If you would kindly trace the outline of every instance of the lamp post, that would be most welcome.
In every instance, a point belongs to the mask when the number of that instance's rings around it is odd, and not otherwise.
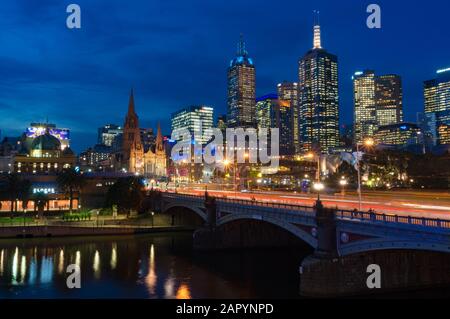
[[[151,212],[152,220],[152,228],[154,228],[154,217],[155,213],[153,212]]]
[[[357,155],[357,159],[358,187],[358,192],[359,209],[361,212],[362,208],[362,199],[361,180],[361,169],[360,164],[361,160],[359,152],[360,148],[360,143],[356,142]],[[376,144],[374,140],[369,138],[369,139],[364,140],[361,146],[372,147]]]
[[[314,183],[313,187],[317,192],[318,196],[317,200],[320,201],[320,193],[324,188],[324,184],[320,182],[315,182],[317,183]]]
[[[344,196],[345,196],[345,188],[348,183],[346,179],[343,176],[342,178],[339,182],[340,185],[342,189],[341,191],[341,195]]]

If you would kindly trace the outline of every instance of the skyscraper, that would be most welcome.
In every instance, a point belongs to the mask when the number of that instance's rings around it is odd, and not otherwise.
[[[293,140],[293,136],[291,102],[290,100],[282,100],[275,94],[270,94],[261,97],[256,100],[256,112],[257,128],[279,128],[279,155],[291,155],[294,153]]]
[[[230,65],[227,72],[228,88],[227,102],[228,110],[227,122],[228,126],[232,128],[241,127],[246,128],[251,127],[255,127],[255,99],[256,95],[255,88],[255,69],[253,61],[249,56],[246,50],[242,35],[241,36],[236,57],[231,60]]]
[[[437,140],[436,139],[437,145],[450,144],[450,68],[446,69],[438,70],[436,79],[425,81],[424,86],[425,109],[425,113],[432,116],[429,118],[434,118],[435,123],[430,124],[431,127],[435,127]]]
[[[382,126],[398,124],[403,122],[403,99],[401,77],[397,75],[385,75],[377,76],[373,70],[367,70],[363,72],[356,72],[353,77],[354,91],[354,121],[355,143],[360,143],[366,138],[373,137],[377,130]]]
[[[292,129],[292,143],[294,151],[297,154],[301,152],[299,128],[299,114],[298,91],[298,83],[294,82],[284,82],[279,84],[278,85],[278,96],[280,100],[289,101],[291,113],[291,117],[292,123],[291,125]]]
[[[401,123],[403,122],[403,100],[402,81],[399,75],[391,74],[387,75],[376,76],[375,86],[376,85],[375,89],[376,111],[377,122],[379,126],[391,125]]]
[[[202,144],[206,144],[210,139],[209,135],[213,126],[213,108],[206,106],[191,106],[180,110],[172,114],[171,121],[172,131],[183,129],[189,130],[192,135],[200,133],[203,135],[198,142]]]
[[[304,152],[312,151],[323,153],[327,153],[333,148],[339,146],[339,108],[338,85],[338,61],[337,56],[329,53],[322,48],[321,41],[321,34],[319,22],[315,20],[314,27],[314,36],[313,47],[299,62],[298,74],[299,78],[299,100],[300,136],[301,150]]]

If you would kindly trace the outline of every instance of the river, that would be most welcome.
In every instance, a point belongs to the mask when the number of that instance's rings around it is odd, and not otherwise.
[[[54,238],[1,240],[0,245],[0,299],[45,298],[145,298],[156,299],[167,298],[171,299],[210,298],[299,298],[299,278],[298,269],[302,260],[309,252],[296,249],[264,249],[241,251],[213,252],[194,252],[192,248],[192,233],[172,233],[122,237]],[[79,264],[81,272],[81,289],[71,289],[67,287],[66,280],[69,275],[66,271],[69,264]]]

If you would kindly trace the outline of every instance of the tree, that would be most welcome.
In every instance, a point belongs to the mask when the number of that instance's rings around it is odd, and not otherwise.
[[[67,194],[69,195],[69,204],[70,214],[73,210],[73,201],[75,192],[81,192],[81,191],[85,184],[85,180],[82,175],[77,172],[73,169],[67,169],[58,175],[57,180],[58,187]]]
[[[41,216],[43,215],[44,210],[47,205],[49,201],[49,196],[44,193],[38,193],[34,195],[33,195],[32,199],[34,203],[34,204],[38,211],[38,215]]]
[[[121,212],[126,212],[128,217],[132,209],[133,210],[139,211],[142,202],[145,196],[144,185],[141,179],[135,176],[131,177],[122,178],[118,179],[116,183],[110,187],[107,193],[106,198],[106,207],[112,207],[113,205],[117,205],[118,211]]]
[[[14,173],[6,175],[6,179],[5,192],[11,204],[11,212],[17,212],[17,200],[22,200],[25,207],[28,202],[30,194],[31,184],[29,180],[25,180],[21,178],[18,174]]]

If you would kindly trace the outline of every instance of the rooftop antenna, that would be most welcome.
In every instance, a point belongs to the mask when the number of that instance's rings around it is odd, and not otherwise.
[[[321,43],[321,39],[320,20],[320,13],[318,10],[314,10],[313,12],[314,20],[314,33],[313,48],[316,49],[320,49],[322,48]]]

